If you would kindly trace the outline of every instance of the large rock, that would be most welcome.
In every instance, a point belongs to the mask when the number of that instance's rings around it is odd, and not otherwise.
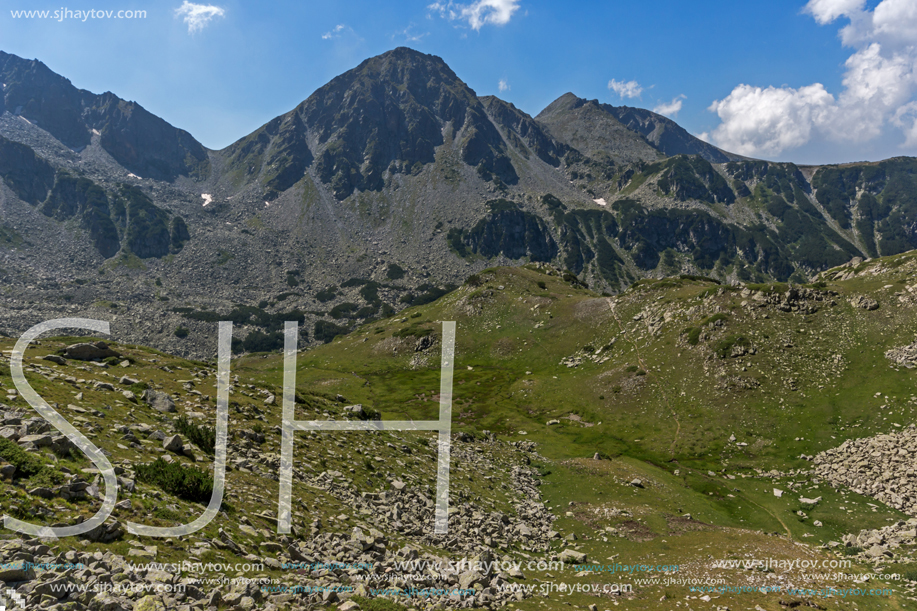
[[[147,404],[158,411],[169,413],[177,411],[174,402],[168,394],[158,391],[150,389],[146,389],[141,396],[141,399]]]
[[[100,360],[110,357],[117,357],[121,355],[112,349],[103,341],[92,343],[80,343],[69,346],[64,350],[64,356],[72,359],[85,361]]]
[[[8,583],[11,582],[19,582],[31,580],[35,578],[35,571],[31,568],[23,568],[22,563],[17,563],[13,562],[6,568],[0,567],[0,581]]]
[[[181,453],[184,447],[181,439],[178,435],[174,435],[163,442],[163,447],[168,451],[177,453]]]
[[[850,304],[855,307],[867,310],[875,310],[879,308],[879,304],[876,300],[869,297],[860,295],[849,299]]]
[[[110,522],[101,524],[92,530],[82,536],[91,541],[102,543],[109,543],[122,537],[126,532],[118,520],[113,520]]]
[[[585,553],[580,552],[570,549],[565,549],[560,553],[559,558],[560,561],[566,563],[571,563],[580,564],[586,562],[587,557]]]
[[[18,443],[22,445],[29,443],[33,444],[37,447],[48,447],[53,445],[53,437],[49,434],[37,434],[33,435],[27,435],[19,438]]]

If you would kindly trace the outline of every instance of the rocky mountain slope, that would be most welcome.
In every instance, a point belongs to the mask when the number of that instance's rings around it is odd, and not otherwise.
[[[430,420],[438,415],[441,320],[456,320],[449,534],[433,534],[432,503],[438,448],[433,433],[364,431],[295,434],[293,532],[276,533],[283,363],[281,354],[243,356],[232,361],[227,498],[210,526],[186,538],[154,539],[128,534],[124,522],[174,526],[202,513],[213,468],[215,365],[112,342],[95,362],[83,338],[44,337],[25,354],[26,378],[44,398],[106,452],[119,474],[120,498],[112,520],[88,537],[47,541],[3,533],[2,558],[55,565],[47,570],[0,567],[0,577],[31,605],[81,609],[396,609],[468,608],[555,609],[623,606],[646,611],[692,608],[829,609],[908,609],[916,598],[917,504],[904,450],[913,446],[917,399],[913,393],[917,252],[830,268],[806,287],[775,283],[729,286],[695,275],[642,280],[616,296],[602,296],[548,263],[482,270],[450,294],[370,324],[298,356],[296,419]],[[91,465],[26,405],[9,378],[9,340],[0,340],[0,507],[21,519],[46,524],[72,524],[98,510],[103,483]],[[118,590],[67,592],[67,586],[120,583]],[[651,573],[620,567],[661,566]],[[250,566],[221,572],[212,565]]]
[[[300,105],[223,150],[211,151],[133,102],[81,90],[37,61],[0,54],[0,81],[4,82],[0,120],[0,268],[4,304],[13,315],[0,321],[0,331],[13,335],[44,319],[76,314],[113,320],[122,338],[189,355],[211,355],[199,324],[231,315],[239,327],[238,351],[279,347],[279,320],[297,318],[302,324],[304,341],[319,344],[367,320],[437,298],[487,266],[547,262],[565,270],[596,290],[616,294],[638,279],[681,272],[705,275],[729,282],[805,281],[820,271],[854,258],[893,254],[917,247],[915,160],[906,158],[846,166],[808,167],[743,159],[698,140],[668,119],[645,110],[611,106],[565,94],[534,118],[495,96],[479,97],[439,58],[401,47],[366,61],[317,90]]]

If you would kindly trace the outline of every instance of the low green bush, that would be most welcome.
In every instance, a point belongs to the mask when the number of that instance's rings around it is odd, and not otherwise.
[[[185,415],[181,415],[175,420],[174,425],[175,430],[186,437],[190,441],[203,451],[212,456],[215,452],[216,434],[214,428],[204,425],[198,425],[189,420]]]
[[[16,467],[16,475],[28,477],[38,474],[47,468],[41,460],[36,456],[22,449],[14,442],[5,438],[0,438],[0,457]]]
[[[135,469],[136,479],[140,482],[156,486],[168,493],[183,499],[194,502],[208,502],[211,497],[214,483],[211,475],[191,466],[184,466],[179,462],[167,463],[160,457],[151,463],[137,465]]]

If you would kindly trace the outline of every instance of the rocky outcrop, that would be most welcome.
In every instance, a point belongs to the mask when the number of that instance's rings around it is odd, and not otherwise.
[[[64,349],[64,357],[77,360],[86,361],[96,361],[111,357],[117,357],[121,355],[109,347],[105,342],[100,341],[93,343],[79,343],[68,346]]]
[[[917,450],[917,426],[911,424],[905,431],[846,441],[838,447],[818,454],[813,459],[816,474],[835,485],[848,487],[858,493],[874,497],[888,505],[917,517],[917,484],[912,458]]]
[[[0,136],[0,176],[19,198],[31,204],[37,204],[46,198],[49,190],[54,183],[55,171],[46,161],[36,155],[33,149],[27,145],[12,141]]]
[[[917,341],[908,345],[894,348],[885,352],[885,357],[896,364],[911,369],[917,366]]]

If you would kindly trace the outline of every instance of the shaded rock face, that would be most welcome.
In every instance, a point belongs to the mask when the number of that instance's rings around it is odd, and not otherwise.
[[[492,205],[493,212],[488,218],[480,221],[468,232],[467,241],[473,251],[487,257],[494,257],[501,254],[512,259],[528,257],[533,261],[550,261],[557,253],[557,245],[546,224],[540,217],[512,206]]]
[[[94,248],[105,258],[109,258],[121,251],[123,238],[125,247],[141,258],[159,257],[179,252],[191,237],[185,220],[177,215],[170,220],[167,212],[155,205],[148,195],[136,187],[123,185],[119,191],[111,192],[89,179],[63,170],[56,172],[29,147],[0,137],[0,175],[20,199],[36,205],[43,214],[59,221],[77,220]]]
[[[45,215],[61,220],[77,217],[88,233],[93,246],[106,258],[113,256],[120,248],[120,241],[118,231],[112,218],[108,197],[103,189],[88,179],[60,173],[51,193],[40,209]]]
[[[0,176],[20,199],[32,204],[36,204],[44,200],[54,182],[55,171],[47,162],[35,155],[33,150],[26,145],[11,141],[0,136]]]
[[[104,342],[100,342],[93,343],[80,343],[68,346],[64,351],[64,356],[71,359],[84,361],[99,360],[110,357],[117,357],[121,355],[112,349]]]
[[[448,237],[452,248],[462,257],[474,253],[489,257],[502,255],[512,259],[528,257],[533,261],[549,261],[557,255],[558,247],[546,222],[537,215],[522,209],[515,203],[502,199],[488,201],[489,214],[468,231],[457,229],[450,230]]]
[[[735,194],[723,177],[715,171],[709,162],[702,158],[680,156],[666,163],[667,168],[658,184],[661,190],[667,195],[671,193],[678,201],[698,200],[713,203],[723,202],[727,204],[735,203],[736,199]]]
[[[172,235],[170,231],[167,213],[154,205],[151,199],[137,187],[125,187],[122,192],[127,201],[127,218],[128,224],[125,239],[125,245],[137,256],[141,258],[161,257],[169,254],[172,244]]]

